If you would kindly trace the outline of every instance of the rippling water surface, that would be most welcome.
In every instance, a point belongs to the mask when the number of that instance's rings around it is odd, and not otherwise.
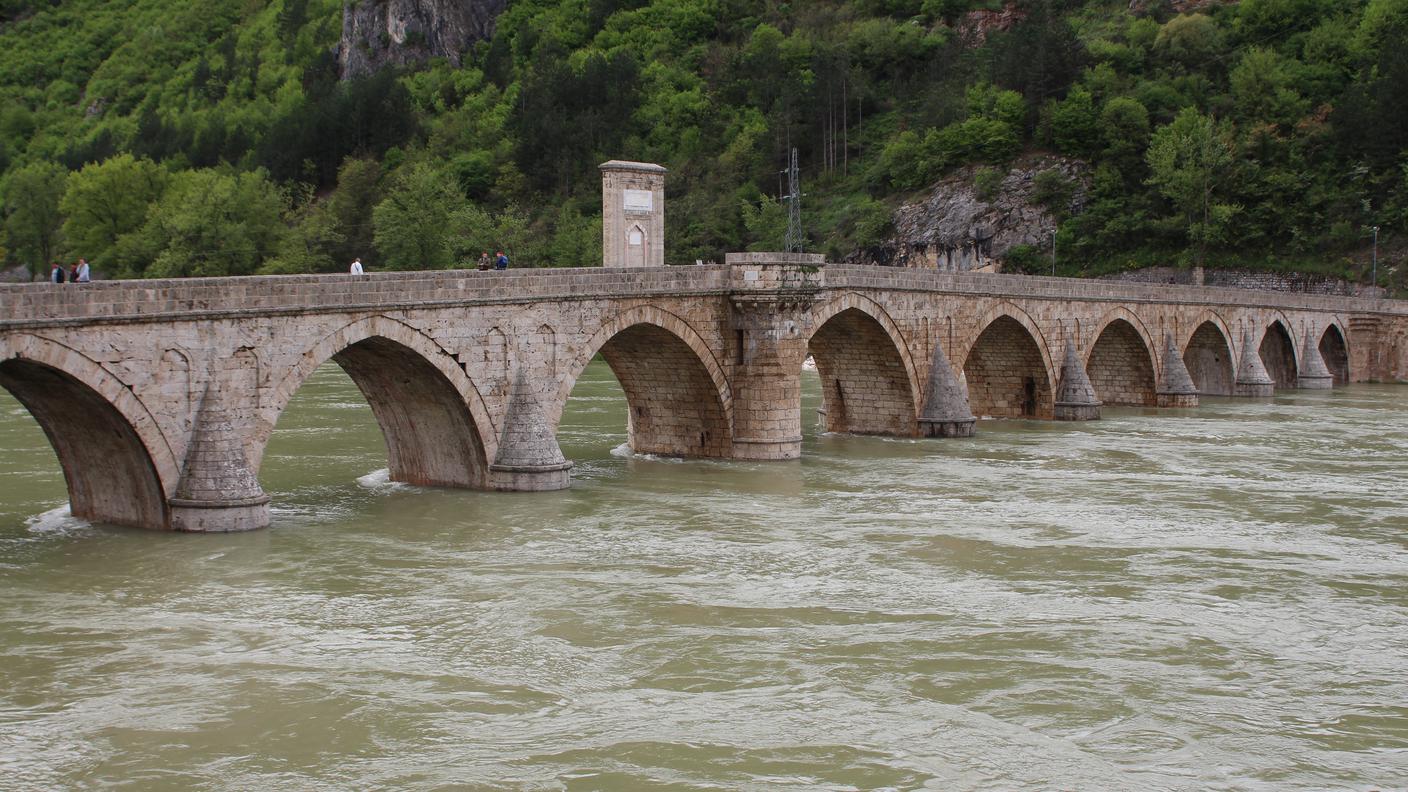
[[[1383,385],[1284,395],[1269,403],[1211,400],[1197,411],[1106,410],[1106,421],[1076,425],[983,421],[976,440],[922,441],[808,434],[801,463],[763,464],[636,458],[624,452],[625,402],[608,369],[597,361],[576,388],[558,439],[576,465],[573,490],[549,494],[496,494],[415,489],[387,482],[381,436],[357,389],[331,364],[305,386],[275,431],[260,478],[276,507],[272,530],[232,536],[169,535],[87,525],[65,516],[63,479],[39,427],[9,396],[0,396],[0,781],[4,790],[113,785],[144,789],[506,788],[511,789],[1372,789],[1408,787],[1408,389]],[[810,418],[819,400],[815,375],[807,375],[804,411]]]

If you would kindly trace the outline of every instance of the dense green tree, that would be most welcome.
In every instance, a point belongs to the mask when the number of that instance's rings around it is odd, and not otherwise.
[[[1154,42],[1154,49],[1160,56],[1184,69],[1195,69],[1208,65],[1223,52],[1224,35],[1214,18],[1200,13],[1176,16],[1163,25]]]
[[[144,225],[149,209],[164,193],[170,175],[151,161],[123,153],[100,163],[93,163],[70,175],[59,207],[66,218],[63,228],[69,247],[98,266],[112,266],[118,263],[112,259],[113,249],[122,237],[138,230]]]
[[[284,217],[288,207],[288,197],[260,171],[236,173],[219,170],[195,170],[179,174],[153,209],[142,232],[143,243],[151,256],[151,263],[142,274],[151,277],[218,276],[251,274],[276,253],[286,232]]]
[[[61,252],[63,219],[60,208],[68,173],[62,166],[53,163],[37,162],[19,169],[10,174],[4,185],[5,226],[9,243],[17,256],[36,275],[47,272],[50,264]]]
[[[374,240],[382,255],[382,267],[389,269],[401,270],[446,268],[455,263],[457,231],[463,231],[466,222],[464,198],[451,175],[426,163],[416,163],[396,178],[386,198],[376,205],[373,212]]]
[[[1101,112],[1099,127],[1104,147],[1104,157],[1117,167],[1128,172],[1134,170],[1139,164],[1147,145],[1150,127],[1149,115],[1145,107],[1136,99],[1129,97],[1117,97],[1107,102]]]
[[[1212,119],[1189,107],[1172,122],[1156,130],[1152,137],[1147,156],[1151,174],[1149,180],[1184,216],[1189,243],[1195,248],[1198,263],[1205,261],[1207,244],[1222,240],[1232,218],[1239,209],[1236,205],[1217,201],[1217,194],[1234,155],[1227,129]]]

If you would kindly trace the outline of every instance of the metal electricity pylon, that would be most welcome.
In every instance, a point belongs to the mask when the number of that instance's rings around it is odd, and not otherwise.
[[[797,148],[792,148],[790,155],[790,164],[787,170],[788,178],[788,195],[784,197],[788,202],[788,222],[784,244],[785,252],[802,252],[804,241],[804,234],[801,223],[800,201],[801,197],[798,158]]]

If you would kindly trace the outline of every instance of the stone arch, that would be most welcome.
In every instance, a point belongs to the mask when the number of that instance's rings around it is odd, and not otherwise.
[[[1216,314],[1206,312],[1198,317],[1193,331],[1184,345],[1183,360],[1200,395],[1232,396],[1234,392],[1236,374],[1232,346],[1232,336],[1225,322]]]
[[[1298,376],[1297,356],[1294,337],[1290,331],[1291,323],[1282,316],[1272,320],[1263,334],[1258,351],[1267,372],[1273,381],[1277,390],[1297,388]]]
[[[1102,318],[1087,357],[1086,370],[1097,397],[1105,405],[1153,406],[1157,404],[1157,367],[1154,342],[1141,320],[1126,308],[1119,308]]]
[[[821,307],[815,316],[806,350],[815,360],[822,387],[827,431],[906,436],[917,433],[917,412],[920,396],[920,381],[907,345],[895,322],[879,304],[856,293],[847,293]]]
[[[1350,382],[1350,360],[1346,333],[1337,321],[1331,321],[1322,333],[1317,345],[1322,358],[1333,377],[1333,384],[1340,387]]]
[[[1052,418],[1054,411],[1054,378],[1047,344],[1032,318],[1012,304],[1003,303],[989,312],[964,357],[963,374],[967,384],[972,412],[974,416]]]
[[[638,306],[613,316],[595,332],[566,365],[556,398],[550,407],[549,422],[555,429],[577,379],[598,352],[603,356],[624,391],[628,405],[628,439],[634,452],[678,456],[727,457],[731,451],[733,419],[732,393],[724,371],[707,344],[684,319],[654,306]]]
[[[479,393],[457,361],[430,338],[407,324],[379,315],[352,322],[324,338],[307,351],[277,386],[258,415],[250,457],[252,470],[258,471],[269,436],[293,395],[319,366],[331,359],[344,369],[366,398],[381,429],[387,448],[391,479],[424,486],[487,487],[488,465],[497,449],[497,435]]]
[[[141,528],[168,529],[170,525],[168,498],[179,483],[180,464],[153,416],[128,387],[98,363],[60,343],[39,336],[23,335],[0,340],[0,386],[10,392],[37,420],[58,457],[66,482],[72,515],[83,519]]]

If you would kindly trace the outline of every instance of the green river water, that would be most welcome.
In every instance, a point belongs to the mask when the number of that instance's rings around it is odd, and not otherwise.
[[[800,463],[748,463],[638,458],[625,452],[626,403],[609,370],[597,360],[578,383],[558,437],[576,467],[570,492],[509,494],[417,489],[387,482],[381,434],[355,386],[331,363],[304,386],[275,430],[259,479],[274,501],[273,528],[243,535],[176,535],[88,525],[66,516],[62,473],[38,425],[6,394],[0,406],[0,790],[107,788],[152,790],[371,789],[679,790],[868,789],[1252,790],[1408,788],[1408,387],[1368,386],[1281,395],[1271,402],[1208,400],[1198,411],[1113,410],[1089,425],[983,420],[976,440],[909,440],[818,435],[811,426],[820,391],[814,374],[805,375],[806,438]]]

